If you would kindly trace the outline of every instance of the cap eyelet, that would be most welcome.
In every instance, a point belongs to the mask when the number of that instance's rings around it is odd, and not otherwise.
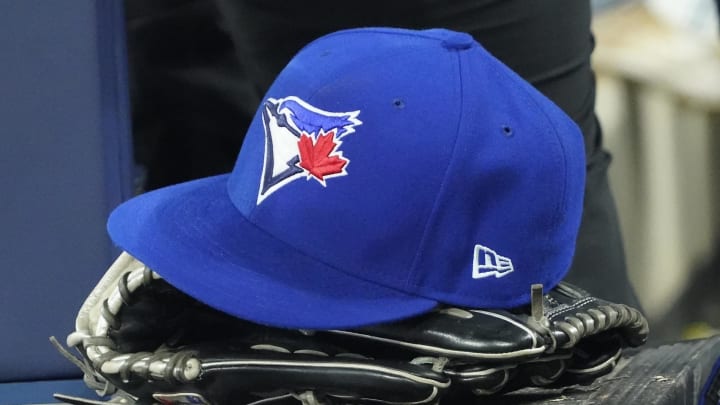
[[[510,126],[504,125],[501,128],[504,136],[508,137],[512,137],[514,134],[513,130]]]
[[[393,105],[398,109],[403,109],[405,106],[405,104],[403,100],[398,98],[394,100],[393,101]]]

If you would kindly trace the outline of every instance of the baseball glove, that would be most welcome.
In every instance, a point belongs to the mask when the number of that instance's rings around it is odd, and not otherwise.
[[[646,340],[649,324],[637,309],[600,300],[564,282],[543,296],[540,286],[533,286],[532,304],[510,310],[439,307],[427,314],[402,321],[349,330],[296,330],[273,328],[241,320],[211,308],[174,288],[142,263],[123,252],[80,308],[74,331],[67,337],[67,345],[78,350],[79,359],[51,338],[64,355],[84,370],[86,384],[111,403],[162,404],[310,404],[439,404],[443,397],[497,394],[520,387],[575,383],[610,371],[626,346],[638,346]],[[72,404],[98,404],[107,402],[77,398],[58,394],[56,398]]]

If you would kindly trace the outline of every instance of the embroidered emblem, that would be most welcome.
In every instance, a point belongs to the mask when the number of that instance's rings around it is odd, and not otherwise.
[[[271,194],[294,180],[304,177],[309,181],[312,177],[325,187],[327,179],[347,175],[346,169],[350,161],[339,149],[342,144],[341,139],[355,131],[354,127],[363,124],[357,117],[361,111],[343,112],[332,112],[321,110],[294,96],[280,99],[269,98],[265,103],[262,115],[265,137],[265,149],[263,171],[257,201],[258,205]]]
[[[497,278],[503,277],[514,271],[513,265],[511,259],[497,254],[495,251],[484,246],[477,244],[475,246],[474,253],[472,279],[476,279],[485,278],[493,275]]]

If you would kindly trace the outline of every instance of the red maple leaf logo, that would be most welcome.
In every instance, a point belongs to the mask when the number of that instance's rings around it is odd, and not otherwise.
[[[313,137],[303,132],[298,143],[300,158],[299,166],[309,172],[308,177],[312,175],[325,186],[325,177],[343,173],[345,167],[350,161],[343,157],[341,153],[335,153],[339,143],[335,143],[335,131],[331,131],[325,134],[321,131],[314,142]]]

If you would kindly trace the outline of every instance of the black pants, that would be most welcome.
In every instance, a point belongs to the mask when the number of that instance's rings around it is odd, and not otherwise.
[[[354,2],[341,2],[326,0],[294,1],[241,0],[215,0],[218,12],[215,16],[228,35],[237,58],[233,61],[226,55],[216,61],[214,76],[203,66],[205,74],[199,74],[195,66],[176,64],[175,69],[185,67],[185,88],[197,87],[198,83],[206,83],[198,111],[177,111],[180,119],[192,121],[171,136],[187,138],[185,167],[172,170],[151,160],[156,156],[157,161],[169,160],[167,152],[179,149],[153,138],[155,144],[142,148],[149,141],[144,138],[137,140],[150,168],[151,187],[229,170],[241,138],[257,105],[277,74],[300,48],[317,37],[339,29],[366,26],[389,26],[411,28],[447,28],[470,33],[487,49],[551,99],[578,123],[584,135],[587,158],[587,182],[584,213],[574,263],[567,279],[602,297],[615,301],[638,305],[627,275],[623,250],[614,203],[608,187],[607,173],[610,157],[602,148],[602,134],[594,113],[595,84],[589,58],[594,45],[590,30],[590,6],[588,0],[366,0]],[[213,103],[207,92],[208,85],[215,83],[217,108],[205,112]],[[142,49],[142,36],[133,37],[131,32],[130,51],[133,56],[133,46]],[[227,124],[217,132],[200,130],[218,121]],[[145,71],[138,57],[132,69],[139,78]],[[152,85],[162,82],[162,75],[155,75]],[[136,80],[138,93],[145,86]],[[187,24],[183,24],[180,32],[187,33]],[[171,91],[165,97],[177,100]],[[182,172],[185,178],[168,174]],[[218,118],[218,111],[226,112],[226,116]],[[228,75],[228,67],[232,68],[235,75]],[[155,175],[164,172],[166,177]]]

